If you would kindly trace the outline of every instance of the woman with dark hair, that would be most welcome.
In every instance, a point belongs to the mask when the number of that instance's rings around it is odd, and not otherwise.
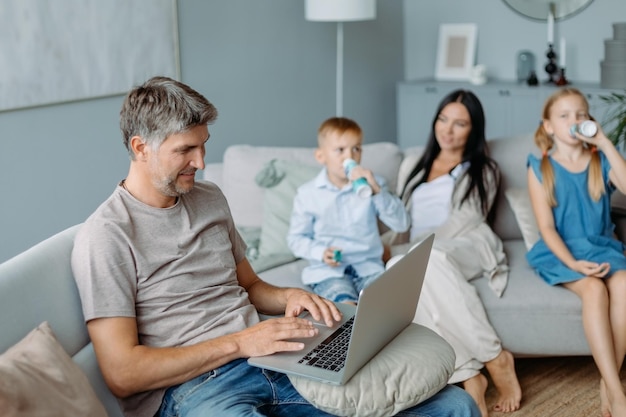
[[[518,410],[521,400],[521,389],[515,372],[513,355],[502,348],[500,340],[487,318],[483,305],[474,287],[469,281],[480,276],[487,276],[491,287],[499,297],[504,290],[509,275],[502,243],[491,228],[500,184],[500,173],[496,162],[489,157],[485,133],[485,118],[481,103],[471,91],[456,90],[445,97],[438,106],[427,145],[421,155],[415,154],[407,155],[400,168],[398,191],[410,215],[412,224],[408,233],[391,235],[388,244],[404,244],[391,247],[391,255],[405,253],[408,248],[431,233],[435,233],[435,240],[415,318],[416,322],[434,330],[451,344],[456,354],[455,371],[449,383],[460,383],[475,400],[484,416],[488,416],[485,395],[488,382],[480,370],[485,366],[500,394],[494,410],[508,412]]]

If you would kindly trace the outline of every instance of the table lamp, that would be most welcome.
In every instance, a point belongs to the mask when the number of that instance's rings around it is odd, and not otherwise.
[[[343,110],[343,22],[367,20],[371,20],[376,18],[376,0],[305,0],[305,12],[306,20],[312,21],[333,22],[337,22],[337,42],[336,75],[336,116],[342,116]]]

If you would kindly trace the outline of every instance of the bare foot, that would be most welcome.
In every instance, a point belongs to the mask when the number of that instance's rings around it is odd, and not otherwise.
[[[626,417],[626,399],[623,395],[611,401],[610,402],[610,407],[609,416],[616,417]]]
[[[612,417],[611,415],[608,397],[606,391],[606,387],[603,380],[601,378],[600,385],[600,394],[601,416],[604,417]]]
[[[488,411],[485,398],[485,394],[487,389],[488,383],[487,379],[482,373],[478,373],[478,374],[463,382],[463,387],[468,394],[474,399],[481,413],[482,417],[488,417]]]
[[[516,375],[513,355],[508,351],[502,350],[500,354],[494,359],[486,363],[485,365],[490,375],[499,394],[497,401],[494,407],[494,411],[511,412],[519,409],[522,397],[522,393],[520,385]]]
[[[603,417],[626,417],[626,396],[621,388],[615,392],[612,393],[608,390],[604,380],[601,380],[600,386],[601,412]]]

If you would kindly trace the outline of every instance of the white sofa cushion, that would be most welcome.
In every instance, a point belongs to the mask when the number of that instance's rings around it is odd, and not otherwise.
[[[516,218],[518,226],[521,231],[525,245],[527,250],[530,250],[535,243],[539,240],[539,232],[527,189],[523,188],[512,187],[505,191],[505,195]]]
[[[496,160],[500,169],[502,176],[501,190],[497,203],[497,212],[494,226],[493,228],[497,235],[503,240],[519,239],[523,237],[514,214],[506,200],[505,191],[511,188],[527,188],[527,173],[526,162],[527,156],[531,153],[537,153],[538,149],[534,143],[533,133],[508,138],[494,139],[488,141],[490,156]]]
[[[265,164],[273,159],[280,159],[302,163],[315,166],[319,166],[314,157],[315,148],[293,147],[269,147],[245,145],[233,145],[226,149],[223,161],[223,191],[229,203],[235,223],[240,226],[248,226],[261,227],[263,218],[263,196],[264,190],[256,184],[255,177]],[[390,190],[395,190],[398,170],[403,155],[400,149],[396,144],[388,142],[379,142],[364,145],[361,164],[387,180]]]

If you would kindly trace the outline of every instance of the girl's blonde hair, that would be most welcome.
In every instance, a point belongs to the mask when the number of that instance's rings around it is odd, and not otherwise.
[[[553,168],[550,163],[548,155],[553,146],[554,142],[553,137],[546,132],[543,123],[541,123],[535,133],[534,139],[535,143],[542,152],[542,158],[540,168],[543,178],[543,188],[551,207],[556,207],[558,203],[555,198],[554,191],[555,178]],[[606,192],[602,176],[601,164],[600,159],[595,146],[591,146],[591,159],[589,167],[588,186],[588,190],[590,195],[594,201],[598,201],[602,195]],[[557,92],[553,93],[546,101],[543,108],[542,117],[542,121],[550,118],[550,112],[554,103],[562,98],[570,96],[578,96],[585,102],[587,114],[589,110],[588,103],[584,95],[577,88],[560,88]],[[591,121],[595,119],[590,116]]]

